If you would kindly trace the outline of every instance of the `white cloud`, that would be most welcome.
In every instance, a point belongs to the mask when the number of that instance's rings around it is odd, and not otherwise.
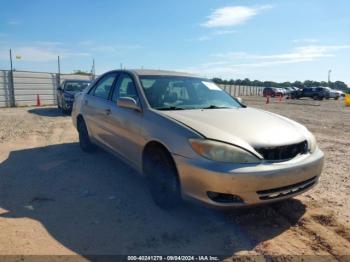
[[[219,58],[219,60],[208,62],[195,67],[190,67],[185,70],[209,77],[220,76],[231,78],[236,75],[253,68],[260,68],[274,66],[278,65],[300,63],[313,61],[329,57],[334,57],[339,50],[350,49],[350,45],[309,45],[307,46],[301,46],[294,49],[289,52],[274,54],[253,54],[245,52],[231,52],[213,55],[214,57]]]
[[[15,19],[7,21],[7,24],[12,26],[19,25],[21,22],[18,20]]]
[[[309,43],[314,43],[319,42],[319,40],[314,38],[306,38],[302,39],[297,39],[293,40],[293,42],[299,44],[304,43],[302,44]]]
[[[286,53],[265,55],[257,54],[251,54],[244,52],[231,52],[222,54],[218,54],[214,56],[220,57],[224,57],[231,60],[256,60],[265,62],[274,63],[278,62],[279,63],[294,63],[308,61],[312,61],[319,58],[335,56],[333,52],[343,49],[349,49],[350,45],[310,45],[308,46],[304,46],[298,47],[291,51]]]
[[[238,31],[232,30],[217,30],[219,31],[214,31],[211,33],[194,38],[191,38],[187,39],[187,41],[192,42],[204,42],[215,39],[219,37],[236,33]]]
[[[193,42],[203,42],[208,41],[212,39],[212,36],[208,35],[204,35],[202,36],[198,36],[200,37],[186,39],[186,41]]]
[[[230,6],[216,9],[212,13],[212,14],[207,17],[207,21],[206,21],[200,25],[211,28],[220,27],[229,27],[238,25],[243,23],[250,19],[256,15],[263,10],[271,8],[273,6],[268,5],[264,6],[256,7],[234,6]]]
[[[78,45],[79,45],[85,48],[90,52],[110,53],[111,54],[121,54],[125,52],[127,50],[137,49],[142,48],[142,46],[137,44],[123,45],[108,45],[95,43],[94,41],[90,40],[86,40],[78,43]]]
[[[216,31],[212,34],[217,35],[226,35],[238,33],[237,32],[236,30],[219,30],[217,31]]]
[[[22,57],[22,61],[35,62],[42,62],[53,61],[57,60],[58,54],[62,58],[69,58],[74,57],[89,56],[89,53],[78,52],[74,52],[70,50],[60,47],[61,43],[44,41],[35,42],[27,45],[17,45],[11,44],[13,56],[19,55]],[[2,45],[0,47],[0,60],[8,60],[8,48]]]
[[[139,45],[100,45],[96,46],[93,46],[88,49],[92,52],[98,52],[114,54],[121,54],[125,52],[126,50],[137,49],[141,48],[141,46]]]

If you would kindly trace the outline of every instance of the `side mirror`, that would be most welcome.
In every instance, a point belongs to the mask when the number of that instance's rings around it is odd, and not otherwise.
[[[63,91],[63,89],[60,85],[59,87],[57,87],[58,92],[59,91]]]
[[[137,104],[136,100],[130,97],[119,97],[117,101],[117,106],[123,108],[132,109],[137,111],[141,111],[141,109],[139,105]]]

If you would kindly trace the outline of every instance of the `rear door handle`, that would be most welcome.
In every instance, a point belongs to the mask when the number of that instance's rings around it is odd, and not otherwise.
[[[110,115],[111,113],[111,109],[105,109],[106,115]]]

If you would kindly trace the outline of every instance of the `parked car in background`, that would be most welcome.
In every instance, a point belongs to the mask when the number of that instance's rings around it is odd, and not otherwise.
[[[271,87],[265,87],[263,90],[263,96],[265,97],[267,96],[274,97],[276,92],[275,88]]]
[[[290,87],[286,87],[284,88],[285,94],[285,95],[289,96],[291,92],[293,89]]]
[[[330,97],[330,93],[329,90],[323,87],[304,87],[298,96],[297,98],[309,97],[315,100],[321,100],[326,99]]]
[[[177,207],[181,198],[189,198],[216,207],[238,207],[272,202],[287,199],[302,193],[316,185],[322,170],[323,162],[323,153],[318,147],[314,136],[302,125],[279,115],[244,106],[210,80],[184,73],[154,70],[115,70],[103,74],[88,88],[76,95],[72,113],[73,124],[77,128],[81,149],[90,153],[97,145],[113,153],[129,164],[146,177],[152,197],[157,205],[163,208]]]
[[[326,97],[326,99],[333,98],[333,99],[338,100],[340,96],[339,92],[336,90],[332,89],[328,87],[323,87],[329,91],[329,97]]]
[[[286,90],[283,88],[276,88],[277,92],[276,90],[276,95],[278,96],[282,96],[286,95]]]
[[[71,112],[75,94],[84,90],[91,82],[92,81],[86,80],[64,80],[61,85],[57,88],[57,105],[59,109],[61,109],[64,114],[68,114]]]
[[[337,93],[338,91],[339,97],[345,97],[345,93],[343,91],[339,90],[335,90]]]
[[[279,96],[283,96],[283,90],[282,90],[279,88],[269,87],[265,87],[263,91],[263,95],[264,97],[268,96],[272,97]]]
[[[293,99],[299,98],[301,93],[302,93],[302,89],[301,89],[297,87],[291,87],[291,91],[292,90],[289,95],[290,98]]]

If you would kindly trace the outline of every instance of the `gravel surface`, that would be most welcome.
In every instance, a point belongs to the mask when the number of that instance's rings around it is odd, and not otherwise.
[[[318,185],[310,191],[294,199],[271,205],[224,212],[207,209],[188,203],[174,211],[162,211],[153,204],[144,179],[138,176],[132,169],[116,158],[100,150],[93,154],[86,154],[81,151],[77,142],[77,134],[71,123],[70,117],[61,115],[57,109],[52,107],[0,109],[0,255],[51,254],[78,254],[83,255],[96,254],[212,254],[229,256],[236,255],[328,255],[320,258],[344,259],[343,255],[350,255],[350,203],[349,199],[350,185],[350,108],[344,107],[341,101],[283,100],[273,100],[267,105],[262,97],[244,97],[246,104],[284,115],[305,125],[314,133],[326,157],[324,171]]]

